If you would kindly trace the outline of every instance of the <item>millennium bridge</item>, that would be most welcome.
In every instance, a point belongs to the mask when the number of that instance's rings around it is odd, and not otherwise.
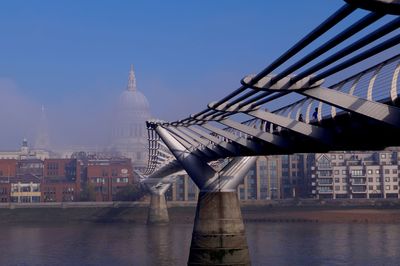
[[[251,265],[240,207],[236,190],[258,155],[327,152],[337,150],[380,150],[390,146],[400,146],[400,101],[399,97],[400,47],[400,0],[345,0],[343,6],[259,73],[241,78],[239,88],[220,100],[209,103],[204,110],[172,122],[153,120],[147,122],[149,141],[149,157],[147,170],[141,174],[151,194],[148,224],[168,223],[168,213],[164,194],[174,179],[174,174],[185,170],[200,190],[191,243],[188,265]],[[357,10],[365,15],[354,19]],[[384,60],[378,55],[389,54]],[[256,41],[256,35],[248,40]],[[348,23],[348,18],[352,18],[353,23]]]

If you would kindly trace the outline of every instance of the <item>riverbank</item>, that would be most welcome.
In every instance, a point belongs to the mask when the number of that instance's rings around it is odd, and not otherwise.
[[[316,200],[295,200],[242,202],[242,213],[245,223],[269,222],[274,223],[387,223],[400,223],[400,200],[332,200],[328,201]],[[73,202],[71,203],[3,204],[0,204],[0,224],[50,223],[134,223],[145,224],[147,217],[148,202]],[[168,202],[169,215],[171,223],[186,224],[192,224],[195,216],[196,202]]]

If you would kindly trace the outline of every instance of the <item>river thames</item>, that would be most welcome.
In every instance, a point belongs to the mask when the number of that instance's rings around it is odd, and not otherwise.
[[[141,224],[100,224],[84,223],[79,225],[75,224],[67,225],[3,225],[0,229],[0,265],[180,265],[186,265],[189,249],[192,230],[192,224],[172,224],[165,226],[148,226]],[[400,257],[400,227],[396,224],[332,224],[310,223],[247,223],[246,227],[252,265],[399,265]]]

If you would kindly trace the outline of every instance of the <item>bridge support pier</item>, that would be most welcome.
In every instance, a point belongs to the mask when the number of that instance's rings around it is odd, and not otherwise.
[[[151,196],[150,203],[148,210],[147,224],[151,225],[156,224],[167,224],[169,221],[168,211],[165,196],[165,194],[153,194],[152,192]]]
[[[151,198],[150,199],[150,204],[148,208],[148,212],[147,223],[148,225],[163,224],[168,224],[169,220],[168,210],[166,201],[165,194],[169,187],[171,183],[158,183],[155,185],[147,184],[148,190],[149,188]]]
[[[236,192],[200,192],[196,211],[196,215],[192,237],[188,265],[250,265],[250,260],[243,221],[241,213],[239,201]]]
[[[165,128],[158,126],[156,130],[158,134],[174,155],[181,165],[200,189],[189,257],[188,265],[250,265],[250,260],[243,221],[239,201],[237,195],[237,188],[247,173],[256,161],[256,157],[237,157],[233,159],[221,170],[217,171],[199,156],[193,154],[171,135]]]

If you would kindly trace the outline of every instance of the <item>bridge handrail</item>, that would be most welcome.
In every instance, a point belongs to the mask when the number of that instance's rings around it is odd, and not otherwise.
[[[287,61],[297,55],[316,40],[322,37],[334,27],[357,10],[358,6],[350,0],[337,11],[272,63],[256,75],[248,76],[241,80],[241,86],[217,102],[210,103],[206,109],[183,119],[171,122],[159,121],[148,121],[148,130],[156,134],[154,129],[158,126],[162,126],[184,146],[191,152],[196,152],[208,160],[246,154],[262,154],[267,147],[270,154],[278,154],[294,143],[279,133],[282,126],[299,134],[327,144],[331,136],[321,125],[317,123],[344,112],[356,113],[378,120],[385,118],[385,122],[392,125],[397,125],[398,102],[397,97],[398,76],[400,71],[399,53],[394,56],[330,86],[324,87],[324,80],[367,59],[373,58],[380,53],[400,44],[400,17],[381,23],[386,14],[382,10],[391,11],[386,7],[378,12],[370,12],[354,22],[293,63]],[[265,108],[283,97],[291,99],[288,95],[298,94],[302,98],[280,108],[274,108],[272,112]],[[158,155],[153,152],[149,159],[149,168],[152,172],[160,165]],[[322,93],[333,100],[338,94],[346,98],[346,103],[332,103],[322,98]],[[364,29],[375,25],[376,29],[353,41],[354,34],[362,34]],[[241,122],[235,122],[234,118],[238,113],[254,117]],[[349,105],[353,100],[366,107],[361,111]],[[381,83],[388,82],[391,77],[392,82],[389,90],[384,91]],[[385,103],[391,111],[387,116],[383,116],[387,111],[380,103]],[[368,112],[368,108],[381,110],[375,114]],[[340,47],[339,45],[350,38],[350,44]],[[277,69],[284,69],[275,74],[271,73]],[[331,55],[325,56],[328,51],[334,51]],[[317,114],[309,118],[315,109]],[[299,119],[300,114],[306,116]],[[327,112],[332,115],[326,117]]]

